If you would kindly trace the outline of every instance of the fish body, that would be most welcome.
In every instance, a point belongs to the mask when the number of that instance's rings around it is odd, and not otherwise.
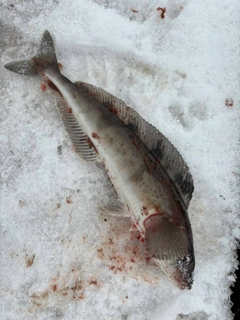
[[[117,192],[119,198],[104,206],[103,210],[106,214],[130,216],[133,223],[133,228],[137,229],[148,253],[157,261],[163,271],[182,289],[191,287],[193,277],[192,275],[195,265],[192,233],[187,211],[187,208],[193,192],[193,181],[186,164],[178,152],[168,140],[155,128],[140,117],[137,112],[125,105],[125,103],[102,89],[83,82],[73,83],[60,73],[51,36],[48,31],[44,32],[37,55],[30,60],[9,63],[5,67],[14,72],[27,75],[40,75],[48,79],[50,87],[58,92],[58,106],[65,126],[77,151],[84,160],[102,162]]]

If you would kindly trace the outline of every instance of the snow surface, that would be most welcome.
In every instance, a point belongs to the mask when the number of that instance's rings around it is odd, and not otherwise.
[[[22,1],[4,0],[0,2],[1,112],[0,148],[1,152],[1,204],[0,319],[39,319],[142,320],[146,319],[181,320],[232,319],[230,308],[230,286],[234,280],[236,238],[240,238],[239,229],[237,176],[238,172],[239,102],[239,0],[228,0],[221,2],[214,0],[115,0],[76,0]],[[195,191],[189,209],[195,244],[196,265],[194,284],[191,291],[180,291],[162,274],[154,263],[146,261],[142,245],[129,230],[131,225],[128,219],[108,218],[106,222],[99,214],[98,206],[106,204],[115,194],[103,169],[95,164],[84,163],[74,151],[58,116],[52,91],[41,92],[39,78],[30,78],[11,73],[2,67],[6,63],[33,55],[45,29],[49,30],[54,37],[57,54],[65,75],[73,81],[82,80],[99,86],[121,98],[169,138],[181,153],[189,166],[195,182]],[[161,18],[158,7],[166,7],[165,18]]]

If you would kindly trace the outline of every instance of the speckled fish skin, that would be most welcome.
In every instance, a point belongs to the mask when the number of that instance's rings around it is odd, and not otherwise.
[[[51,87],[58,91],[63,120],[74,144],[79,148],[79,153],[85,160],[102,162],[114,186],[121,201],[120,208],[124,213],[128,212],[133,222],[133,228],[137,229],[149,255],[154,258],[166,275],[178,285],[180,289],[191,288],[193,278],[192,274],[195,265],[192,233],[187,211],[188,204],[181,195],[189,193],[189,203],[193,189],[193,184],[189,183],[191,187],[189,192],[188,186],[181,192],[161,162],[162,155],[148,148],[146,144],[136,132],[136,128],[119,116],[121,110],[101,102],[101,95],[108,99],[111,95],[101,89],[95,88],[87,84],[75,84],[61,74],[57,62],[52,39],[48,31],[45,31],[40,46],[38,54],[30,60],[10,63],[4,67],[14,72],[26,75],[39,75],[48,79],[51,83]],[[139,122],[140,116],[136,113],[132,118]],[[151,125],[144,121],[144,126],[153,130]],[[174,148],[163,135],[164,142]],[[129,107],[123,107],[125,112],[131,112]],[[114,212],[114,207],[118,211],[117,206],[112,205],[113,209],[105,210]]]

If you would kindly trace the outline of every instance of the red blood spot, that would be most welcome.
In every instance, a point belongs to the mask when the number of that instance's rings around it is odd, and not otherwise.
[[[45,92],[47,87],[46,86],[46,85],[42,83],[41,85],[41,89],[44,93]]]
[[[51,287],[52,291],[56,292],[57,290],[57,285],[55,284],[53,285],[51,285]]]
[[[98,283],[96,279],[95,278],[91,278],[89,282],[90,285],[97,285]]]
[[[67,113],[72,114],[72,108],[71,108],[67,105],[65,106],[64,107],[64,111]]]
[[[142,211],[144,215],[148,215],[148,210],[146,206],[143,206],[142,209]]]
[[[231,99],[226,99],[225,101],[225,105],[228,107],[233,107],[234,103],[233,99],[229,98]]]
[[[57,92],[61,95],[61,93],[57,87],[49,80],[48,79],[47,83],[50,88]]]
[[[45,67],[45,63],[40,59],[36,57],[33,57],[31,60],[34,62],[37,67]]]
[[[166,8],[166,7],[163,8],[159,7],[156,9],[159,11],[161,11],[161,15],[160,15],[163,20],[165,18]]]
[[[185,8],[182,6],[180,6],[180,10],[183,10]]]
[[[92,137],[95,139],[99,139],[99,137],[97,133],[93,132],[92,133]]]
[[[137,230],[137,228],[136,224],[133,224],[131,229],[133,230]]]
[[[112,108],[109,108],[109,111],[114,114],[117,115],[118,115],[118,109],[114,107],[110,107]]]
[[[146,259],[145,259],[148,264],[150,263],[151,258],[150,257],[146,257]]]
[[[137,238],[139,240],[143,243],[144,243],[144,237],[143,239],[142,235],[138,235]]]
[[[68,204],[72,203],[71,196],[67,196],[69,197],[66,197],[66,203]]]

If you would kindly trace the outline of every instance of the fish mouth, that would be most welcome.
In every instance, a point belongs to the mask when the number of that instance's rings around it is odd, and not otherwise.
[[[192,288],[193,280],[193,272],[195,264],[194,257],[190,254],[188,255],[182,259],[178,260],[175,266],[175,270],[173,273],[172,278],[177,285],[181,290],[188,289],[190,290]]]
[[[189,255],[187,233],[186,235],[185,229],[180,226],[174,224],[167,219],[161,214],[153,214],[144,221],[145,233],[145,247],[151,256],[160,260],[178,261]]]
[[[188,255],[188,256],[181,259],[175,260],[168,260],[166,259],[162,260],[156,259],[155,260],[157,264],[160,268],[163,273],[171,280],[174,282],[177,287],[181,290],[188,289],[189,291],[192,287],[193,281],[193,277],[194,263],[195,265],[194,258],[190,255]]]

